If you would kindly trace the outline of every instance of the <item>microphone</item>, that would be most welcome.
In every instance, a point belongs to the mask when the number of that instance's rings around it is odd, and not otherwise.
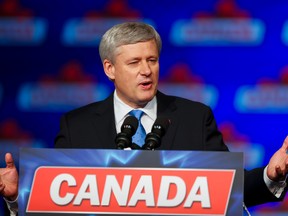
[[[163,137],[167,130],[170,124],[170,120],[164,117],[158,117],[153,125],[150,133],[148,133],[145,139],[145,144],[143,147],[143,149],[148,150],[153,150],[161,146],[161,138]]]
[[[136,117],[132,116],[128,116],[124,121],[121,127],[121,132],[117,134],[115,140],[117,148],[118,149],[123,149],[129,147],[131,147],[132,137],[135,133],[137,129],[138,125],[138,121]]]
[[[132,143],[131,145],[131,149],[134,150],[140,150],[143,148],[141,147],[135,143]]]

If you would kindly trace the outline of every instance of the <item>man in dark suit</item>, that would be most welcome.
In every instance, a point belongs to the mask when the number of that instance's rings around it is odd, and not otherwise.
[[[158,85],[159,67],[159,58],[161,47],[161,40],[159,35],[151,26],[141,23],[126,23],[115,26],[107,31],[102,38],[99,49],[101,58],[105,72],[109,79],[114,82],[115,90],[113,94],[105,100],[91,104],[68,113],[61,120],[61,129],[55,141],[56,148],[95,148],[116,149],[115,140],[116,134],[120,132],[120,127],[124,120],[129,114],[132,109],[139,109],[144,111],[141,121],[147,133],[150,132],[153,122],[160,116],[165,116],[170,120],[171,124],[167,132],[162,140],[162,145],[157,149],[162,150],[191,150],[214,151],[228,151],[227,147],[224,143],[221,133],[218,131],[214,117],[210,108],[200,103],[177,97],[165,95],[157,90]],[[250,206],[272,201],[280,200],[284,197],[284,193],[277,194],[273,189],[268,189],[270,182],[266,178],[276,181],[283,180],[288,170],[288,158],[286,152],[288,138],[286,141],[280,156],[281,160],[275,156],[272,161],[266,168],[260,168],[245,172],[245,189],[244,198],[246,205]],[[263,176],[264,171],[265,179]]]
[[[146,132],[150,132],[153,124],[158,117],[164,116],[170,120],[170,125],[162,140],[162,144],[157,150],[190,150],[213,151],[228,151],[221,134],[218,130],[213,114],[210,108],[200,103],[177,97],[166,95],[158,91],[159,59],[161,48],[161,38],[152,26],[142,23],[124,23],[113,27],[104,34],[99,47],[100,55],[105,73],[115,86],[115,90],[113,94],[103,101],[93,103],[67,113],[61,118],[61,129],[55,140],[55,148],[83,148],[116,149],[115,137],[121,130],[121,126],[126,118],[134,109],[144,111],[140,121]],[[245,172],[245,185],[244,200],[247,206],[251,206],[263,203],[282,200],[285,195],[285,177],[288,171],[288,157],[286,153],[288,146],[288,137],[281,148],[275,153],[266,167],[260,168]],[[7,161],[12,160],[8,154]],[[143,143],[136,143],[141,146]]]
[[[156,149],[163,150],[191,150],[214,151],[228,151],[227,147],[223,142],[221,134],[217,129],[214,117],[210,108],[200,103],[191,101],[185,99],[172,96],[168,96],[158,91],[156,94],[157,104],[157,116],[164,116],[168,118],[171,123],[166,134],[162,139],[162,145]],[[113,94],[104,101],[94,103],[68,113],[61,118],[61,130],[55,141],[55,147],[60,148],[97,148],[116,149],[115,138],[117,134],[115,124],[115,119],[113,107]]]

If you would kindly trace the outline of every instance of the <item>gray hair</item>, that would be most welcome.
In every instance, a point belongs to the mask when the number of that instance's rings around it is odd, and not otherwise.
[[[109,29],[102,37],[99,47],[99,52],[102,63],[106,59],[113,63],[115,59],[115,54],[116,50],[119,46],[138,43],[139,42],[145,42],[154,39],[156,43],[159,56],[161,51],[162,43],[161,38],[156,30],[152,26],[145,23],[137,22],[128,22],[116,25]]]

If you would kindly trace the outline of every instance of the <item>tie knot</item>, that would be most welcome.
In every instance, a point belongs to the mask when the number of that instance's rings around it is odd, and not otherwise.
[[[141,110],[133,109],[135,110],[130,111],[130,114],[135,117],[139,120],[140,120],[144,112]]]

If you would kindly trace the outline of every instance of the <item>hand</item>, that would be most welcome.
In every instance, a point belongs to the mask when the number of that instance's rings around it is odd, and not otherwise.
[[[5,156],[6,168],[0,168],[0,194],[6,198],[7,200],[11,200],[12,201],[16,199],[18,195],[18,173],[14,163],[14,161],[11,154],[9,153],[8,152]]]
[[[274,181],[283,181],[288,173],[288,136],[287,136],[281,148],[276,152],[274,154],[270,160],[268,166],[267,170],[267,174],[268,178]]]

